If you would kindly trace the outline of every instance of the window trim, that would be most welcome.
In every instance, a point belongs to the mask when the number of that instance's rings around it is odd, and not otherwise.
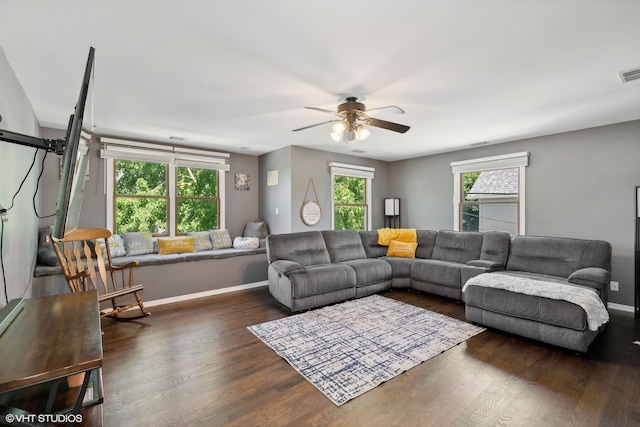
[[[453,229],[459,232],[461,228],[460,211],[460,206],[462,202],[461,185],[462,174],[470,172],[479,172],[500,169],[509,169],[518,168],[519,179],[518,228],[518,232],[521,236],[526,234],[525,207],[525,169],[529,163],[529,152],[518,152],[509,154],[459,161],[450,163],[454,181],[453,190]]]
[[[105,160],[105,172],[104,191],[106,195],[107,210],[106,215],[106,228],[112,230],[115,219],[115,201],[114,196],[115,168],[114,159],[163,163],[167,163],[169,171],[168,181],[169,211],[168,225],[169,236],[176,236],[176,226],[174,216],[177,211],[176,182],[176,166],[212,169],[218,170],[218,189],[220,202],[219,211],[219,229],[225,229],[225,180],[226,172],[230,170],[229,161],[230,154],[203,150],[191,149],[179,147],[108,138],[100,138],[101,146],[100,157]]]
[[[365,205],[367,214],[366,215],[366,230],[370,232],[372,225],[372,211],[371,207],[372,193],[372,183],[375,173],[375,168],[334,162],[330,162],[329,165],[331,181],[331,230],[335,229],[335,203],[334,182],[334,178],[336,175],[357,178],[365,178]]]

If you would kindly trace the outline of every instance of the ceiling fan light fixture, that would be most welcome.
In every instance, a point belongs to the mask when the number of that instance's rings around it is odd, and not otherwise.
[[[339,121],[341,122],[336,123],[333,125],[332,130],[336,133],[342,133],[347,127],[346,123],[343,121]]]
[[[355,136],[358,141],[366,140],[370,135],[370,131],[364,127],[364,126],[360,124],[356,126]]]
[[[336,142],[341,142],[343,134],[343,132],[335,132],[335,131],[330,134],[330,135],[332,139]]]

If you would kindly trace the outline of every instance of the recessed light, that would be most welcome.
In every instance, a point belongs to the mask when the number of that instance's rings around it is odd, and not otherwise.
[[[172,140],[181,141],[185,141],[189,140],[189,138],[177,136],[170,136],[169,139]]]
[[[244,147],[240,147],[240,150],[250,150],[250,147],[242,146]]]

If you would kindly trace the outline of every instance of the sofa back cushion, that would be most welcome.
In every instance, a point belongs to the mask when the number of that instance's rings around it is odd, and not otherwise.
[[[484,235],[480,259],[494,262],[505,266],[507,262],[511,240],[511,236],[508,232],[488,231]]]
[[[321,231],[311,231],[309,232],[303,232],[287,234],[276,234],[267,236],[267,255],[269,263],[278,260],[287,260],[295,262],[305,266],[313,265],[328,264],[331,262]]]
[[[588,267],[598,267],[610,271],[611,253],[611,247],[608,242],[567,238],[531,236],[513,236],[507,264],[507,270],[528,272],[563,277],[568,277],[576,270]]]
[[[431,259],[435,245],[437,234],[437,232],[433,230],[416,230],[417,237],[417,241],[418,245],[416,249],[415,257],[423,259]]]
[[[375,230],[373,231],[359,231],[359,235],[361,239],[364,250],[368,258],[376,258],[385,256],[389,247],[383,246],[378,244],[378,234]]]
[[[446,230],[438,230],[435,245],[431,259],[454,262],[465,263],[471,260],[476,260],[480,259],[482,249],[484,233],[480,232],[461,232]]]
[[[364,259],[368,257],[364,249],[362,241],[357,231],[351,230],[326,230],[321,232],[323,236],[330,258],[333,263],[358,259]]]

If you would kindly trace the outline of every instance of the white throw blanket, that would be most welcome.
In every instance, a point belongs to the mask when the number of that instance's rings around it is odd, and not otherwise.
[[[475,286],[500,289],[523,294],[542,297],[551,299],[567,301],[578,305],[586,311],[588,327],[590,331],[597,331],[599,327],[609,321],[609,315],[604,304],[595,291],[595,290],[557,283],[553,283],[527,278],[497,273],[484,273],[472,278],[467,281],[462,290],[463,294],[469,286]]]

